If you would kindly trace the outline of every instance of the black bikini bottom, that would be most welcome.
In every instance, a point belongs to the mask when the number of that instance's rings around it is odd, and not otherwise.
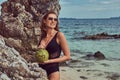
[[[47,74],[48,77],[51,73],[59,71],[59,64],[57,63],[51,63],[49,64],[39,64],[39,67],[44,68],[42,69],[46,70]]]

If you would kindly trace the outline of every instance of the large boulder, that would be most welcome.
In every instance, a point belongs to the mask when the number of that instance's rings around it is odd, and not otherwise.
[[[93,53],[88,54],[82,58],[85,58],[89,60],[93,59],[102,60],[106,58],[104,54],[102,52],[98,51],[93,54]]]
[[[105,59],[105,57],[103,53],[99,51],[98,51],[94,53],[94,56],[95,58],[100,60]]]
[[[4,39],[1,35],[0,37],[0,80],[47,80],[47,76],[45,71],[44,70],[40,68],[38,64],[34,62],[35,63],[29,63],[22,57],[21,56],[18,51],[17,51],[13,48],[11,48],[5,45]]]

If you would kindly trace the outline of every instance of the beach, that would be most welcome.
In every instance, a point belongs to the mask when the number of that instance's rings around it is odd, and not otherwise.
[[[120,22],[119,24],[120,19],[66,19],[61,19],[60,22],[61,22],[60,27],[61,30],[65,35],[68,41],[68,44],[70,48],[72,60],[68,62],[66,66],[61,66],[60,69],[61,76],[61,80],[120,80],[120,48],[119,50],[120,44],[120,39],[98,39],[94,40],[88,39],[82,39],[82,37],[91,35],[95,35],[101,33],[110,34],[108,35],[120,34]],[[104,54],[105,58],[106,59],[101,60],[97,60],[93,59],[88,60],[84,58],[81,57],[89,54],[93,54],[98,51],[99,51]]]
[[[119,4],[119,0],[108,0],[111,2],[107,2],[107,0],[96,0],[83,0],[85,4],[88,1],[83,8],[83,4],[79,6],[78,0],[77,2],[77,3],[73,3],[69,0],[69,4],[67,1],[60,1],[61,5],[60,7],[59,0],[52,0],[54,1],[48,0],[25,0],[27,1],[19,0],[2,0],[0,1],[1,5],[0,30],[0,35],[4,36],[5,42],[1,39],[1,45],[3,45],[0,52],[2,56],[1,56],[0,75],[0,80],[8,80],[9,76],[12,80],[38,80],[38,79],[35,78],[40,78],[39,80],[42,80],[43,75],[39,75],[39,73],[45,72],[37,69],[40,67],[38,65],[37,68],[35,64],[29,64],[19,56],[18,57],[18,53],[19,51],[21,55],[25,53],[25,57],[24,58],[28,60],[26,61],[33,62],[34,62],[34,60],[30,60],[33,55],[34,51],[36,51],[37,45],[39,41],[41,34],[41,24],[39,23],[46,12],[50,10],[54,10],[58,14],[64,4],[64,8],[62,11],[68,14],[66,15],[68,16],[60,16],[59,21],[59,26],[60,30],[59,31],[63,32],[67,40],[71,55],[71,60],[66,62],[64,65],[60,65],[60,80],[120,80],[120,16],[116,14],[110,16],[111,12],[115,13],[109,10],[113,10],[116,11],[120,9]],[[87,55],[91,57],[94,53],[99,51],[104,54],[105,58],[106,59],[98,60],[92,58],[88,59],[85,58]],[[105,35],[96,39],[93,37],[91,39],[87,37],[94,36],[99,35],[100,37],[100,34]],[[84,10],[86,10],[90,11],[90,14],[86,16],[84,13],[88,13]],[[70,13],[73,13],[69,19],[69,12],[68,10],[73,11]],[[103,10],[102,14],[99,15],[99,12]],[[91,13],[91,10],[94,14],[90,17]],[[80,10],[81,10],[79,15],[75,14],[80,12],[79,11]],[[7,48],[6,45],[10,47],[10,49]],[[29,52],[30,56],[26,56]],[[109,36],[105,37],[107,33]],[[80,7],[79,10],[76,7]],[[105,14],[104,11],[108,11]],[[106,16],[102,16],[106,14],[108,15]],[[112,38],[111,35],[115,35]],[[72,6],[75,4],[77,5],[76,6]],[[97,7],[99,6],[97,5],[103,5],[101,6]],[[28,69],[28,65],[29,66],[30,69]],[[26,77],[30,79],[25,79]],[[66,7],[65,6],[67,5],[70,5]],[[67,9],[66,12],[64,9]],[[70,0],[74,2],[76,1]],[[20,3],[19,5],[18,7],[18,3]],[[118,3],[117,5],[114,3]],[[75,12],[76,9],[77,11],[78,12]],[[82,13],[84,14],[82,17]],[[3,53],[5,54],[7,55],[3,55]],[[3,74],[2,76],[1,78],[1,74]],[[107,5],[110,4],[112,5]],[[119,17],[114,17],[117,16]],[[11,54],[6,54],[9,53]]]
[[[120,60],[101,60],[97,61],[93,60],[90,60],[86,61],[81,61],[79,64],[81,65],[77,66],[72,64],[72,65],[65,66],[61,66],[60,69],[61,79],[59,80],[120,80],[120,70],[119,72],[120,66]]]

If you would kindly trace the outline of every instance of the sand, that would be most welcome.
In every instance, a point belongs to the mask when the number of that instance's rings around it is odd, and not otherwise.
[[[83,65],[81,66],[82,65],[76,66],[72,64],[72,66],[68,65],[69,66],[61,66],[60,69],[60,76],[61,74],[60,78],[62,78],[59,80],[120,80],[120,60],[115,60],[111,61],[107,60],[93,61],[95,60],[91,61],[87,60],[89,61],[83,61],[78,63]],[[87,65],[90,63],[92,63],[91,65]],[[84,63],[86,64],[83,64]]]

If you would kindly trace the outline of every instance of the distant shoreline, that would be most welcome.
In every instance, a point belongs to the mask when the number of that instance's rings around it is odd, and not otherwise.
[[[77,19],[82,20],[103,20],[108,19],[106,20],[111,19],[120,19],[120,15],[119,17],[115,17],[105,18],[69,18],[65,17],[65,18],[60,17],[59,19],[62,20],[79,20]],[[0,16],[0,20],[2,20],[1,15]]]
[[[61,20],[79,20],[77,19],[81,20],[79,19],[84,20],[99,20],[112,19],[120,19],[120,15],[119,17],[115,17],[105,18],[58,18]]]

